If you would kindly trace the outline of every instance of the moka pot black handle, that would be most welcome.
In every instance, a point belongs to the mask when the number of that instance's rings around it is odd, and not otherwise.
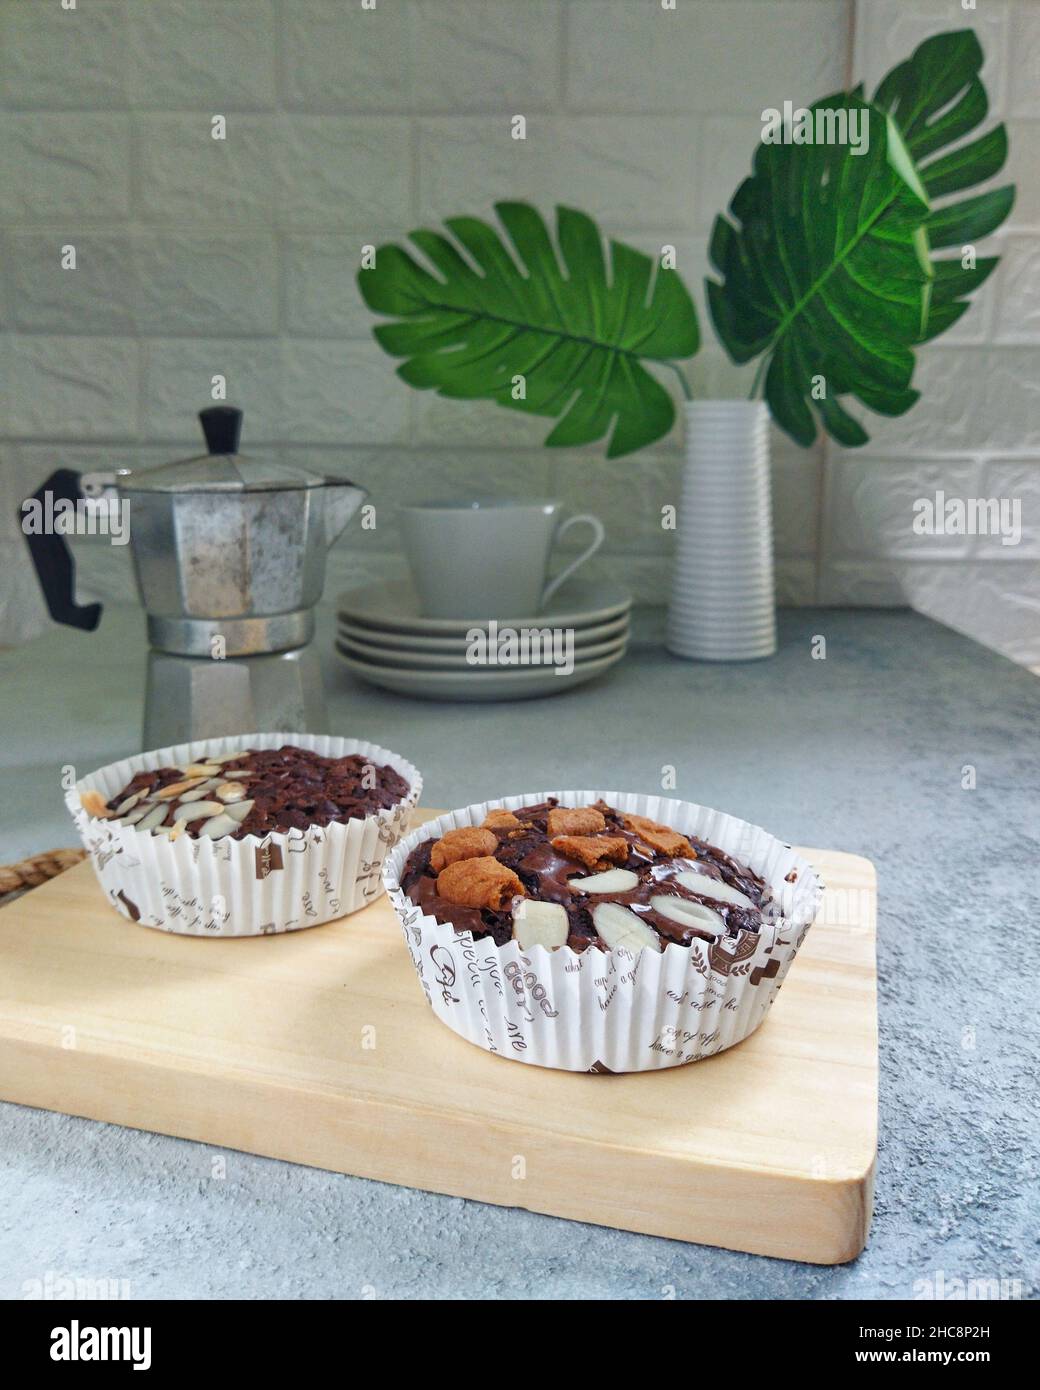
[[[56,622],[86,631],[97,629],[102,612],[101,603],[78,605],[75,600],[75,561],[65,536],[51,526],[35,524],[40,515],[53,518],[55,503],[62,501],[74,504],[86,498],[81,486],[81,473],[60,467],[48,477],[19,510],[19,520],[50,616]],[[39,505],[34,509],[29,506],[33,501]]]

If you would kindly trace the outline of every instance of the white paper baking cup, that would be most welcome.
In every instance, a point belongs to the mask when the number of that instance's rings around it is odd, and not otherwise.
[[[362,740],[284,732],[258,733],[180,744],[114,762],[78,781],[65,798],[106,897],[123,915],[143,925],[185,935],[222,938],[280,933],[317,925],[359,910],[382,894],[381,871],[385,856],[406,831],[422,787],[422,776],[406,759],[375,744]],[[90,817],[80,806],[81,793],[95,788],[107,801],[140,771],[169,766],[182,766],[238,748],[275,749],[289,743],[333,758],[356,754],[397,770],[411,787],[405,800],[367,817],[289,833],[214,840],[181,835],[176,841],[131,826]]]
[[[423,990],[437,1017],[465,1039],[499,1056],[551,1068],[587,1072],[637,1072],[677,1066],[713,1055],[742,1041],[761,1024],[819,908],[823,884],[810,864],[763,829],[715,810],[679,800],[609,791],[556,791],[517,795],[452,811],[414,831],[388,854],[382,875]],[[478,940],[422,912],[399,887],[407,857],[418,844],[454,828],[480,825],[490,809],[516,809],[553,798],[563,806],[584,806],[602,799],[623,813],[643,815],[709,842],[747,864],[768,883],[784,915],[760,931],[710,943],[696,939],[688,948],[672,942],[662,952],[588,949],[579,955],[566,946],[550,953],[541,945],[525,952],[513,941],[499,949],[489,937]]]

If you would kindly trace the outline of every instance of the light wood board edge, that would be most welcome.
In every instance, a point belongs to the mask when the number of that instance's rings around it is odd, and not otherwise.
[[[92,1051],[87,1040],[73,1051],[12,1035],[0,1037],[0,1095],[13,1102],[335,1171],[569,1219],[770,1256],[828,1265],[853,1260],[865,1245],[871,1220],[876,1159],[876,1121],[870,1156],[861,1169],[832,1178],[711,1163],[552,1133],[521,1123],[490,1123],[477,1116],[320,1090],[303,1090],[241,1074],[235,1077],[237,1114],[229,1113],[211,1077],[153,1055],[143,1060]],[[505,1156],[525,1157],[527,1178],[513,1180]],[[594,1161],[599,1172],[595,1186],[578,1180]],[[860,873],[875,879],[871,862],[852,855]],[[281,1120],[277,1128],[270,1127],[273,1102]],[[69,873],[93,873],[86,863]]]

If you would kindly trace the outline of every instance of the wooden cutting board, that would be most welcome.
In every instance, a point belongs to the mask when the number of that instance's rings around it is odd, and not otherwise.
[[[86,862],[0,910],[0,1098],[404,1185],[621,1228],[815,1263],[847,1262],[863,1249],[870,1222],[876,1147],[877,1069],[874,870],[867,860],[843,853],[805,849],[828,885],[823,909],[763,1026],[746,1042],[710,1060],[671,1070],[627,1076],[557,1073],[492,1056],[458,1038],[434,1018],[417,983],[392,910],[385,899],[342,921],[287,935],[224,941],[187,939],[132,925],[108,907]]]

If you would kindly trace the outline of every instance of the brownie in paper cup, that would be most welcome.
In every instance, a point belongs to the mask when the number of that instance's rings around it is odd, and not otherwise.
[[[190,936],[227,938],[287,932],[314,926],[357,911],[382,894],[381,871],[386,855],[406,831],[423,784],[418,770],[397,754],[368,741],[295,733],[257,733],[180,744],[113,762],[77,782],[65,797],[106,898],[120,913],[141,925]],[[356,754],[374,765],[392,768],[408,785],[407,794],[395,804],[362,817],[238,838],[204,838],[181,832],[176,838],[89,813],[82,803],[108,802],[141,772],[170,767],[181,769],[240,750],[277,750],[287,744],[335,759]]]
[[[388,854],[382,875],[423,990],[437,1017],[460,1036],[491,1053],[522,1062],[568,1071],[626,1073],[678,1066],[712,1056],[742,1041],[762,1023],[817,913],[823,884],[809,862],[763,829],[710,808],[662,797],[599,791],[564,791],[513,796],[452,811],[412,832]],[[623,815],[643,817],[717,848],[752,870],[772,892],[774,920],[762,920],[761,929],[643,950],[531,946],[523,950],[515,939],[501,945],[425,913],[400,886],[412,850],[455,829],[481,826],[489,812],[515,811],[551,800],[563,808],[590,808],[599,801]]]

